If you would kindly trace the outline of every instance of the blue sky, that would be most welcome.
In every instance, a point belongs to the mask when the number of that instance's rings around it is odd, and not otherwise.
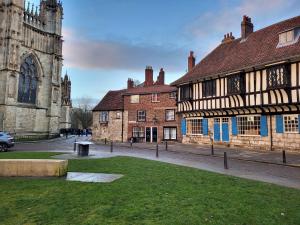
[[[300,15],[300,10],[297,0],[254,0],[250,1],[246,0],[148,0],[63,0],[64,11],[63,32],[65,42],[63,50],[64,58],[64,74],[67,69],[72,81],[72,98],[88,97],[99,99],[109,90],[125,88],[128,77],[144,81],[144,70],[147,64],[154,68],[154,76],[158,75],[159,68],[163,67],[166,72],[166,82],[171,82],[184,75],[187,65],[187,57],[191,49],[195,52],[198,62],[207,54],[220,43],[225,33],[233,32],[234,37],[240,37],[240,25],[243,15],[247,15],[252,18],[256,30],[288,18]]]

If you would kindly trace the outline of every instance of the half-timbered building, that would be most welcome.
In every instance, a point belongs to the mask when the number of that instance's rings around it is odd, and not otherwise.
[[[181,124],[184,143],[210,143],[210,137],[216,142],[232,146],[239,146],[263,149],[283,149],[300,150],[300,128],[299,124],[300,104],[300,16],[280,22],[254,32],[250,17],[244,16],[241,25],[241,38],[236,38],[230,33],[225,35],[221,43],[210,53],[195,66],[195,56],[191,52],[188,61],[188,72],[182,77],[173,83],[178,89],[178,111],[183,117]]]

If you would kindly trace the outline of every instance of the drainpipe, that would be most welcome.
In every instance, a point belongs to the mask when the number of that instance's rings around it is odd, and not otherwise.
[[[121,134],[122,138],[122,142],[123,144],[124,134],[124,130],[123,132],[124,128],[124,110],[122,110],[122,129]]]
[[[270,150],[273,151],[273,140],[272,125],[272,115],[270,115]]]

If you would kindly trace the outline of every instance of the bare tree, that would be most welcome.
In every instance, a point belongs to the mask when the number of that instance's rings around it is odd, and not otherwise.
[[[79,129],[86,129],[92,126],[92,110],[94,106],[93,101],[93,99],[89,97],[80,97],[82,98],[75,99],[73,102],[73,108],[71,117],[72,123],[72,128]]]

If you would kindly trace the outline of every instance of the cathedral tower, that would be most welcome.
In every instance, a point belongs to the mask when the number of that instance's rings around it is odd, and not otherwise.
[[[62,30],[63,8],[61,2],[56,0],[41,0],[38,8],[26,1],[22,0],[0,0],[0,130],[3,130],[20,134],[28,134],[49,135],[58,133],[61,121],[67,119],[61,119],[62,115],[62,95],[61,76],[63,56],[62,55]],[[65,114],[64,118],[70,116]]]

